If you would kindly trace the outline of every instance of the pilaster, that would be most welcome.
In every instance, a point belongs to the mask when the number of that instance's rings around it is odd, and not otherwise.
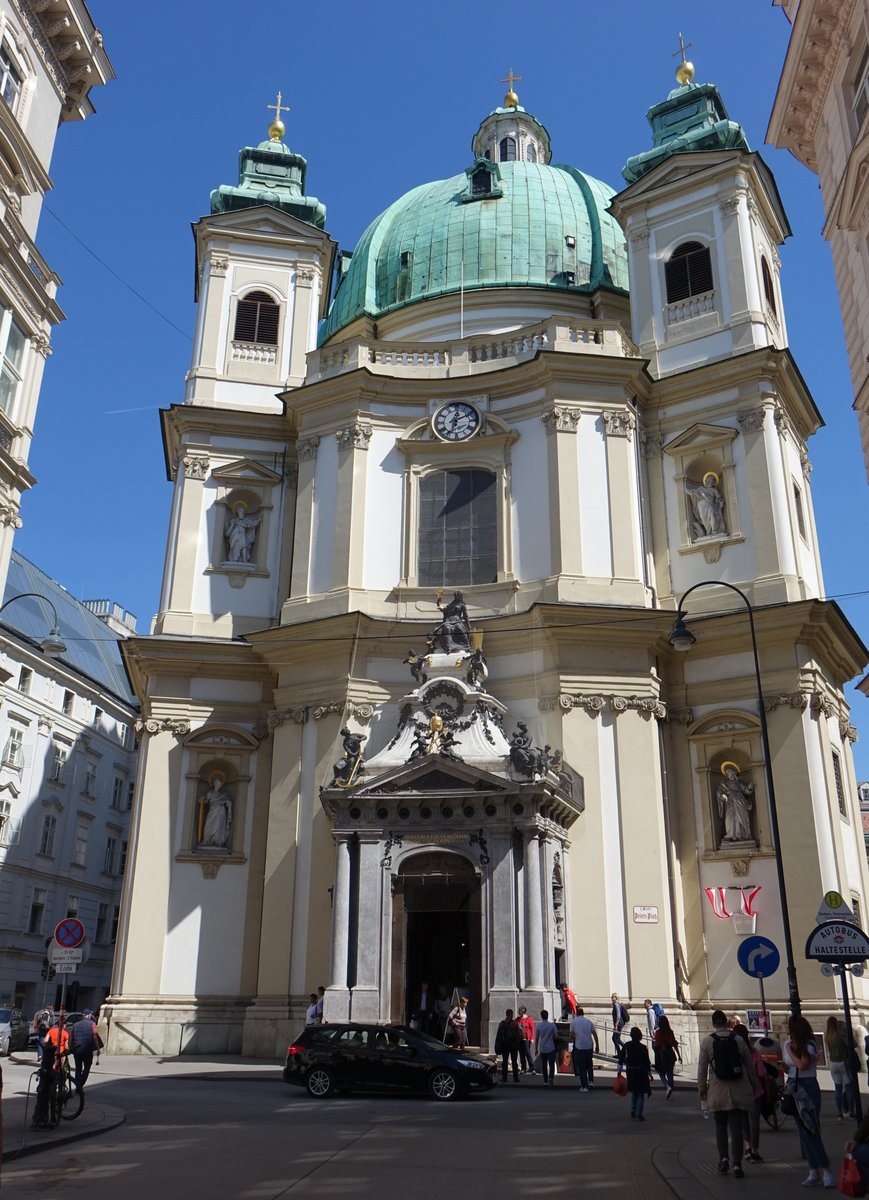
[[[547,443],[550,510],[550,545],[552,574],[568,574],[578,576],[582,574],[582,545],[577,444],[577,430],[580,418],[580,411],[561,404],[555,404],[541,416],[547,432]]]

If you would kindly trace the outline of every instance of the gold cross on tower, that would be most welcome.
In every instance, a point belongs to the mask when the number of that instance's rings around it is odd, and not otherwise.
[[[504,108],[514,107],[518,107],[519,103],[519,99],[513,89],[514,83],[522,80],[522,76],[515,76],[511,66],[507,78],[500,79],[502,83],[508,83],[509,90],[504,100]]]
[[[275,120],[269,125],[269,132],[271,140],[275,142],[280,142],[285,129],[284,123],[281,120],[281,111],[290,112],[290,106],[282,106],[282,92],[277,91],[277,105],[267,105],[268,109],[275,110],[276,114]]]
[[[694,66],[686,57],[686,50],[692,47],[694,43],[685,43],[681,31],[679,34],[679,49],[672,54],[673,57],[679,55],[681,60],[676,71],[676,80],[681,86],[685,86],[693,80],[695,72]]]

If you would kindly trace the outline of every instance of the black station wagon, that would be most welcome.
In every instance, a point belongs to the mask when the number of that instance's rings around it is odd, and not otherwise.
[[[447,1100],[476,1091],[484,1091],[495,1087],[497,1077],[495,1065],[475,1053],[450,1049],[434,1038],[405,1026],[353,1024],[306,1026],[289,1047],[283,1073],[285,1082],[306,1087],[311,1097],[326,1098],[340,1091],[360,1090],[402,1092],[428,1092],[434,1099]]]

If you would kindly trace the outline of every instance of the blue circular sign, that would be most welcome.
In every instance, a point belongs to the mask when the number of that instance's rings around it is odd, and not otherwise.
[[[738,950],[737,957],[738,964],[744,973],[754,978],[766,978],[774,974],[780,966],[781,958],[779,950],[771,940],[759,935],[755,935],[743,940]]]

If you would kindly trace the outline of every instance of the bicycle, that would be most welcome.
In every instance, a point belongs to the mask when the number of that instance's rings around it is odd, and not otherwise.
[[[76,1091],[73,1081],[68,1055],[57,1056],[48,1068],[41,1069],[38,1073],[37,1100],[33,1123],[35,1128],[56,1128],[62,1120],[73,1120],[80,1116],[84,1106],[84,1091]]]

